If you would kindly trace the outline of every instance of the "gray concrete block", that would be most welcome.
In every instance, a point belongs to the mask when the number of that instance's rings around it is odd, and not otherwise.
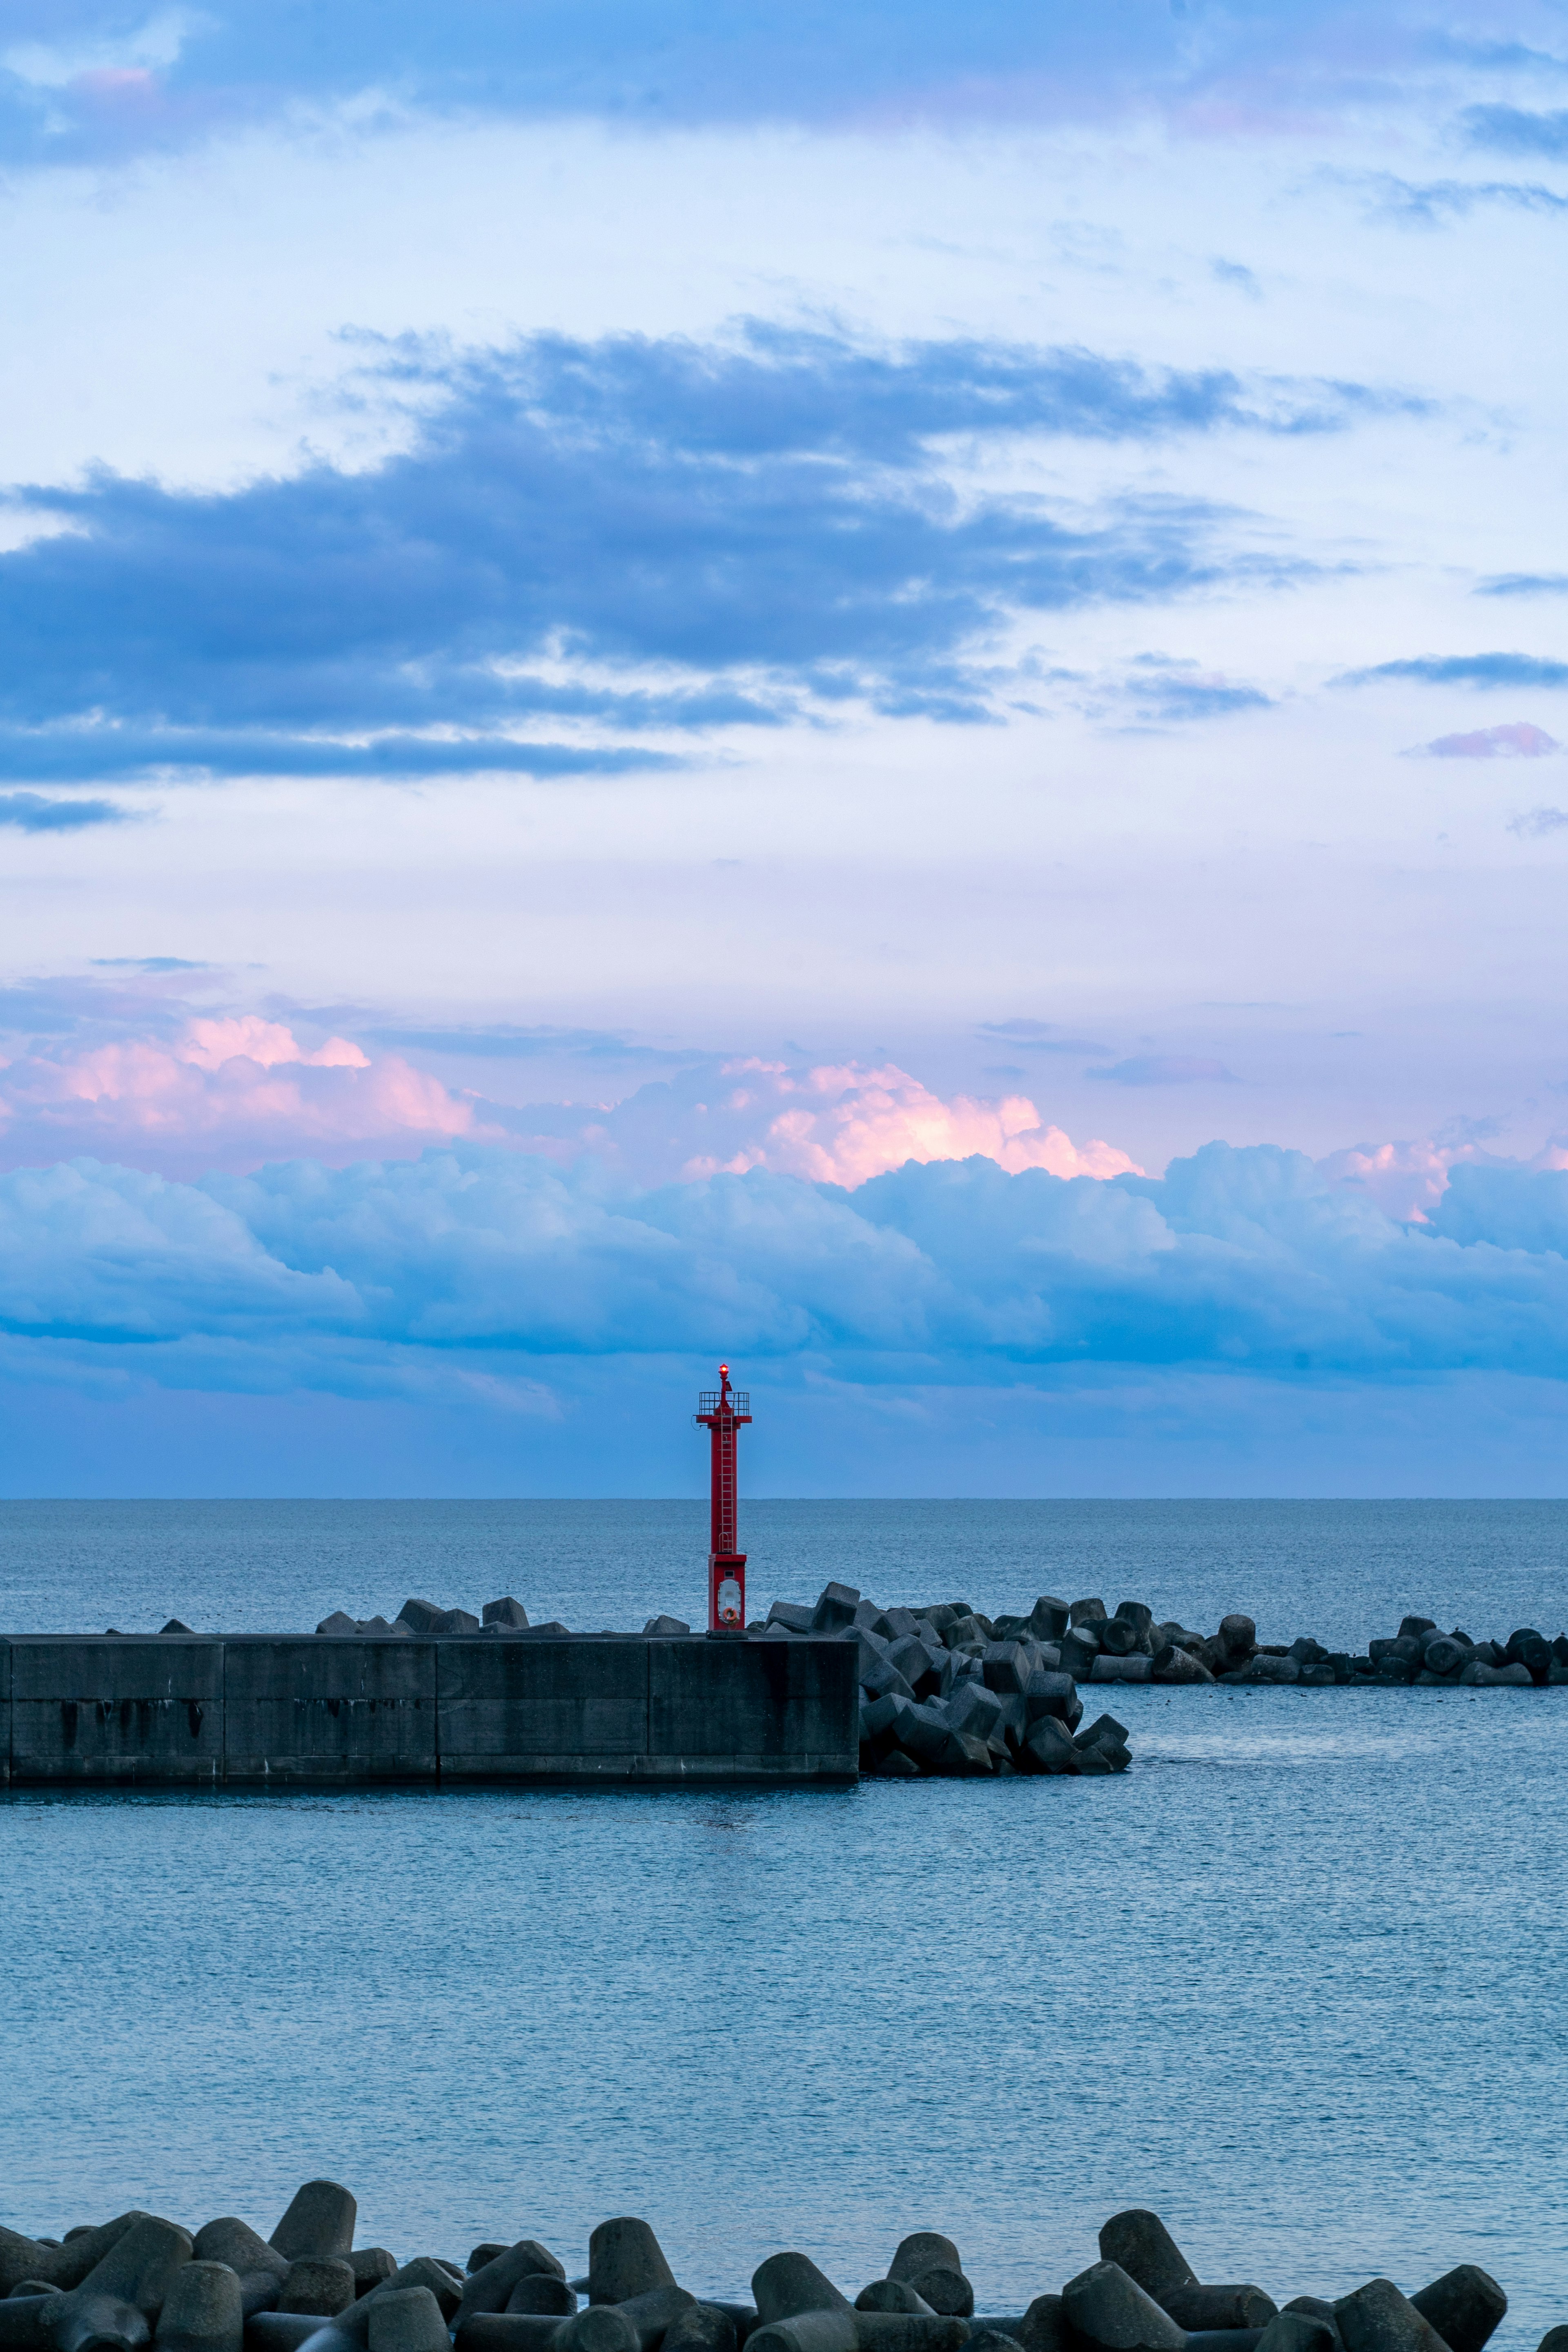
[[[809,1630],[817,1634],[829,1633],[853,1624],[860,1596],[858,1590],[830,1580],[824,1588],[814,1607]]]
[[[1103,1652],[1093,1659],[1089,1677],[1093,1684],[1110,1683],[1142,1684],[1152,1680],[1152,1659],[1142,1654],[1116,1655]]]
[[[1023,2315],[1016,2336],[1023,2352],[1074,2352],[1064,2299],[1059,2294],[1047,2293],[1033,2299]]]
[[[78,2292],[122,2300],[151,2315],[160,2310],[179,2271],[193,2259],[193,2242],[185,2231],[169,2221],[142,2214],[121,2234],[90,2270]]]
[[[357,2299],[395,2275],[398,2266],[395,2257],[384,2247],[356,2248],[346,2257],[354,2276]]]
[[[136,2224],[152,2218],[139,2209],[132,2209],[105,2224],[73,2231],[54,2255],[54,2276],[57,2284],[68,2290],[88,2279],[107,2253],[121,2242]]]
[[[938,2263],[918,2272],[910,2283],[922,2300],[940,2316],[967,2318],[974,2309],[973,2286],[956,2263]]]
[[[854,2307],[858,2314],[897,2313],[910,2315],[935,2315],[912,2285],[903,2280],[883,2279],[869,2283],[855,2298]]]
[[[398,1621],[408,1625],[411,1631],[417,1634],[429,1635],[434,1633],[448,1612],[425,1599],[412,1597],[406,1601],[398,1613]]]
[[[526,1611],[513,1597],[508,1596],[483,1604],[481,1614],[483,1625],[498,1624],[507,1628],[526,1630],[530,1624]]]
[[[1258,2339],[1258,2352],[1342,2352],[1337,2329],[1331,2321],[1296,2310],[1284,2310],[1269,2322]]]
[[[68,2290],[83,2283],[95,2266],[133,2223],[146,2218],[139,2210],[122,2215],[108,2224],[74,2232],[67,2242],[56,2247],[0,2227],[0,2297],[8,2297],[23,2281],[34,2278],[59,2290]]]
[[[163,1638],[19,1636],[11,1639],[11,1778],[14,1784],[80,1780],[94,1783],[216,1783],[221,1776],[223,1757],[223,1644],[184,1636]]]
[[[1481,2352],[1506,2314],[1509,2301],[1499,2283],[1478,2266],[1466,2263],[1450,2270],[1409,2298],[1413,2307],[1434,2327],[1452,2352]]]
[[[1278,2305],[1255,2284],[1211,2284],[1186,2283],[1170,2288],[1155,2298],[1187,2333],[1253,2329],[1262,2331],[1278,2315]]]
[[[340,1637],[357,1636],[361,1630],[359,1622],[348,1616],[346,1612],[339,1611],[320,1621],[315,1629],[316,1636]]]
[[[369,2352],[449,2352],[450,2339],[441,2308],[433,2292],[426,2286],[399,2287],[390,2286],[370,2298]]]
[[[761,2325],[747,2340],[746,2352],[859,2352],[856,2314],[847,2310],[808,2310],[790,2318]]]
[[[302,2258],[345,2259],[352,2249],[357,2212],[356,2200],[345,2187],[324,2179],[305,2182],[296,2193],[270,2237],[269,2243],[291,2263]]]
[[[643,1630],[644,1635],[668,1638],[689,1633],[691,1629],[689,1623],[668,1614],[661,1614],[646,1621]]]
[[[458,2316],[459,2326],[471,2316],[507,2310],[515,2289],[527,2279],[542,2275],[565,2286],[563,2268],[558,2258],[538,2241],[524,2239],[491,2255],[489,2261],[470,2268],[463,2284]],[[566,2315],[575,2309],[574,2300]]]
[[[1067,2283],[1062,2292],[1068,2322],[1076,2336],[1105,2352],[1185,2352],[1186,2335],[1117,2262],[1103,2259]]]
[[[315,2315],[268,2311],[247,2316],[244,2332],[244,2352],[300,2352],[305,2344],[322,2332],[322,2322]],[[346,2352],[345,2339],[338,2338],[339,2346]]]
[[[68,2299],[64,2294],[51,2289],[45,2292],[20,2293],[0,2299],[0,2352],[53,2352],[52,2326],[64,2309]]]
[[[767,2258],[752,2273],[752,2287],[760,2322],[763,2327],[806,2314],[851,2312],[848,2299],[805,2254],[795,2251],[784,2251]]]
[[[962,2263],[956,2243],[941,2232],[921,2231],[906,2235],[899,2243],[889,2264],[887,2275],[890,2281],[911,2283],[922,2272],[941,2265],[961,2272]]]
[[[813,1610],[805,1605],[774,1600],[769,1610],[766,1623],[770,1626],[781,1626],[788,1633],[803,1634],[810,1632]]]
[[[1443,2352],[1444,2338],[1392,2282],[1377,2277],[1334,2304],[1335,2317],[1347,2352]]]
[[[972,2333],[967,2318],[927,2313],[856,2312],[855,2320],[858,2352],[958,2352],[958,2347],[966,2344]]]
[[[671,2324],[697,2301],[694,2294],[672,2283],[621,2301],[614,2307],[634,2326],[640,2352],[658,2352]]]
[[[240,1636],[226,1642],[224,1666],[225,1778],[231,1786],[434,1781],[437,1768],[437,1676],[435,1647],[423,1640],[359,1638],[352,1643],[320,1643],[313,1637]]]
[[[268,2243],[248,2225],[236,2217],[225,2216],[207,2222],[196,2232],[194,2242],[194,2257],[197,2262],[223,2263],[242,2276],[252,2273],[269,2272],[280,2284],[289,2268],[288,2257]]]
[[[289,2314],[314,2314],[323,2318],[332,2317],[352,2306],[358,2300],[354,2270],[346,2259],[302,2255],[290,2263],[279,2286],[277,2308]]]
[[[555,2323],[556,2332],[551,2340],[553,2352],[640,2352],[635,2326],[616,2303],[606,2302],[590,2305],[568,2321]]]
[[[179,2270],[163,2304],[156,2327],[156,2341],[161,2352],[242,2352],[244,2321],[239,2278],[226,2263],[192,2259]]]
[[[508,2298],[504,2307],[508,2313],[553,2316],[558,2319],[573,2316],[578,2308],[578,2294],[564,2280],[548,2273],[533,2272],[519,2280]]]
[[[695,2301],[672,2321],[663,2338],[663,2352],[739,2352],[740,2336],[734,2314],[716,2304]]]
[[[649,2223],[639,2217],[621,2216],[601,2222],[591,2233],[589,2243],[589,2305],[619,2304],[676,2284],[672,2271]],[[713,1654],[733,1654],[727,1650]]]
[[[535,2315],[495,2314],[477,2314],[460,2323],[456,2333],[457,2352],[553,2352],[554,2341],[563,2324],[559,2320]]]
[[[82,2286],[59,2298],[50,2324],[51,2352],[136,2352],[152,2339],[148,2315],[130,2302]]]

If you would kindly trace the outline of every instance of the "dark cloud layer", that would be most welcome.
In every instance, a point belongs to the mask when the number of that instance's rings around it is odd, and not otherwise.
[[[1042,434],[1131,445],[1217,432],[1317,433],[1414,403],[1352,383],[1247,382],[1223,371],[1162,371],[1086,352],[948,341],[875,353],[842,338],[753,329],[735,346],[616,337],[593,344],[544,336],[480,357],[447,358],[418,344],[368,349],[382,384],[428,404],[408,450],[365,472],[319,465],[226,495],[195,495],[101,472],[82,488],[34,494],[73,527],[0,557],[0,623],[8,654],[0,690],[0,772],[32,781],[192,772],[408,775],[495,768],[538,775],[649,765],[655,755],[615,742],[517,740],[518,726],[628,733],[778,721],[802,705],[865,695],[885,710],[966,721],[990,716],[989,687],[970,659],[1014,613],[1170,597],[1223,580],[1292,577],[1281,558],[1247,553],[1245,519],[1181,497],[1122,496],[1085,513],[1026,494],[966,496],[953,455]]]

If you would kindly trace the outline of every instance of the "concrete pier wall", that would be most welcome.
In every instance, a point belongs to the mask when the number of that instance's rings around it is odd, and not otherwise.
[[[540,1635],[387,1638],[311,1636],[37,1636],[0,1639],[0,1785],[269,1786],[537,1782],[566,1784],[847,1781],[858,1775],[858,1650],[836,1640],[710,1642],[700,1636]]]

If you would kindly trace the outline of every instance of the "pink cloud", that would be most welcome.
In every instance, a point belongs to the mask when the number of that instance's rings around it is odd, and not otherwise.
[[[1339,1185],[1363,1193],[1387,1214],[1405,1221],[1426,1222],[1427,1213],[1438,1201],[1448,1185],[1450,1167],[1458,1160],[1476,1156],[1473,1145],[1449,1150],[1426,1139],[1353,1147],[1333,1153],[1317,1163],[1321,1172]]]
[[[795,1076],[784,1065],[749,1061],[727,1066],[725,1075],[742,1078],[722,1107],[734,1113],[773,1113],[760,1135],[726,1158],[698,1155],[682,1171],[690,1177],[759,1168],[853,1187],[910,1160],[923,1162],[984,1154],[1012,1173],[1040,1167],[1060,1177],[1085,1175],[1100,1178],[1141,1171],[1127,1155],[1098,1139],[1078,1147],[1060,1128],[1044,1123],[1035,1104],[1023,1095],[991,1100],[959,1095],[945,1100],[894,1065],[873,1070],[856,1066],[819,1066]]]
[[[586,1155],[637,1182],[657,1183],[757,1169],[853,1187],[903,1163],[986,1155],[1011,1172],[1040,1168],[1062,1177],[1111,1177],[1135,1169],[1126,1153],[1098,1139],[1078,1144],[1025,1096],[944,1097],[900,1066],[706,1058],[610,1102],[504,1102],[456,1087],[394,1053],[379,1054],[340,1034],[311,1045],[280,1020],[180,1002],[169,975],[139,975],[130,980],[37,983],[32,1003],[42,1031],[0,1068],[0,1166],[37,1165],[83,1155],[181,1177],[251,1170],[268,1160],[307,1156],[334,1166],[364,1158],[405,1159],[448,1139],[487,1142],[571,1163]]]
[[[1436,739],[1423,748],[1429,756],[1454,758],[1541,757],[1558,751],[1561,744],[1543,730],[1529,722],[1510,722]]]
[[[252,1016],[192,1019],[175,1042],[132,1037],[71,1050],[31,1053],[0,1069],[0,1150],[10,1165],[86,1154],[175,1172],[216,1167],[241,1169],[302,1152],[334,1161],[373,1154],[408,1155],[433,1141],[460,1136],[501,1140],[499,1131],[481,1123],[471,1101],[453,1096],[438,1079],[392,1055],[374,1062],[355,1044],[338,1036],[308,1052],[284,1025]]]

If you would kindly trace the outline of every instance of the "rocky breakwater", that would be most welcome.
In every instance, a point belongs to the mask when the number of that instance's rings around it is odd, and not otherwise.
[[[0,2232],[0,2345],[38,2352],[1482,2352],[1508,2307],[1504,2291],[1483,2270],[1461,2263],[1408,2297],[1390,2280],[1375,2277],[1335,2300],[1301,2293],[1281,2307],[1257,2284],[1201,2283],[1156,2215],[1137,2210],[1114,2215],[1100,2232],[1100,2259],[1017,2311],[986,2315],[952,2239],[928,2230],[904,2236],[881,2275],[849,2296],[801,2252],[774,2252],[753,2271],[749,2301],[700,2294],[679,2284],[649,2224],[630,2216],[603,2221],[591,2234],[586,2274],[570,2280],[560,2258],[534,2238],[482,2242],[463,2263],[429,2252],[399,2262],[386,2248],[355,2248],[356,2200],[337,2183],[313,2180],[300,2189],[268,2240],[234,2216],[190,2231],[140,2211],[53,2240]],[[1568,2326],[1546,2335],[1540,2352],[1568,2352]]]
[[[1089,1652],[1075,1650],[1069,1637],[1069,1605],[1048,1597],[1037,1601],[1028,1617],[986,1618],[963,1601],[916,1609],[881,1609],[844,1584],[829,1583],[813,1605],[774,1601],[767,1618],[748,1630],[756,1640],[839,1637],[860,1648],[860,1769],[881,1777],[1047,1775],[1092,1777],[1124,1771],[1131,1761],[1127,1727],[1107,1713],[1085,1727],[1077,1681],[1089,1678]]]

